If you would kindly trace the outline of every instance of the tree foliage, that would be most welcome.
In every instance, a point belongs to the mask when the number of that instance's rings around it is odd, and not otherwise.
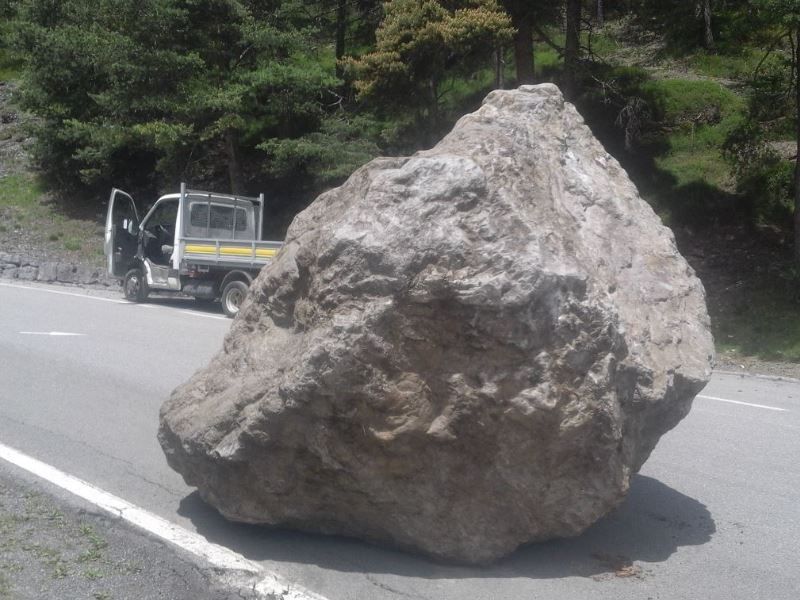
[[[36,156],[43,171],[59,189],[97,190],[114,185],[136,189],[173,189],[179,180],[233,190],[274,192],[289,215],[323,187],[338,183],[356,167],[381,152],[406,153],[431,144],[461,115],[474,108],[492,87],[547,80],[559,83],[605,141],[623,155],[652,161],[676,144],[726,156],[737,185],[730,192],[759,199],[758,218],[776,221],[800,205],[800,168],[788,169],[786,157],[774,149],[800,137],[800,0],[389,0],[0,0],[0,15],[6,20],[0,50],[10,45],[25,62],[25,79],[21,85],[23,106],[36,115]],[[595,43],[609,43],[608,25],[649,43],[657,39],[667,61],[705,60],[710,64],[738,61],[743,85],[737,92],[750,106],[743,117],[740,101],[736,118],[715,108],[709,89],[718,83],[683,81],[704,107],[668,120],[670,93],[678,82],[656,86],[644,69],[607,62],[595,52]],[[800,257],[800,210],[795,210],[797,246]],[[763,49],[756,69],[747,54]]]
[[[38,156],[43,167],[61,186],[125,184],[134,188],[181,179],[226,179],[232,189],[242,188],[246,177],[270,171],[269,156],[260,150],[269,140],[271,149],[280,148],[281,140],[292,140],[313,132],[321,132],[328,117],[338,119],[329,106],[335,102],[339,84],[316,39],[314,23],[302,2],[248,2],[237,0],[144,0],[134,3],[123,0],[21,0],[16,45],[28,60],[23,105],[40,117]],[[297,144],[293,141],[280,150],[285,160]]]
[[[513,34],[510,19],[493,0],[470,0],[463,2],[447,2],[436,0],[395,0],[385,5],[385,16],[376,33],[376,47],[373,51],[348,62],[355,76],[355,85],[360,101],[378,104],[388,110],[412,112],[419,123],[438,131],[440,124],[440,107],[444,93],[443,84],[449,77],[469,75],[480,64],[488,64],[493,50],[509,42]]]

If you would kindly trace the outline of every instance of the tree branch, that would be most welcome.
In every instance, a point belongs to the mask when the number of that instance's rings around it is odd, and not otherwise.
[[[552,48],[557,52],[559,56],[563,56],[564,52],[564,48],[556,44],[544,31],[541,27],[536,24],[532,24],[533,29],[541,38],[546,44]]]
[[[765,52],[758,64],[754,70],[753,75],[757,75],[766,60],[772,53],[780,42],[786,38],[787,36],[791,37],[791,32],[787,30],[781,35],[776,38],[770,45]]]

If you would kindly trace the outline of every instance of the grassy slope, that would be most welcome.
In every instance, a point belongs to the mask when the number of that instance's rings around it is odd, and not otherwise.
[[[715,55],[700,51],[677,59],[652,55],[643,60],[648,79],[641,90],[650,100],[659,126],[657,134],[645,144],[652,157],[651,173],[638,173],[639,183],[645,197],[652,203],[663,219],[675,229],[682,250],[704,281],[718,351],[729,363],[747,355],[770,360],[800,362],[800,270],[792,260],[787,233],[774,226],[753,228],[741,211],[730,166],[722,156],[722,146],[729,132],[746,116],[746,81],[761,58],[761,50],[743,47],[736,55]],[[612,63],[623,56],[617,63],[631,67],[638,52],[618,39],[603,41],[603,35],[594,47],[597,54]],[[551,51],[545,50],[549,62],[558,60]]]
[[[675,229],[682,250],[705,283],[718,352],[732,362],[741,356],[754,356],[764,359],[800,362],[800,309],[796,281],[800,280],[800,270],[795,270],[780,237],[750,231],[739,221],[739,198],[730,166],[723,156],[722,147],[729,132],[743,120],[747,108],[745,80],[762,56],[757,49],[745,48],[737,55],[715,55],[700,51],[680,58],[653,56],[642,57],[642,49],[617,37],[613,24],[592,39],[592,49],[598,58],[618,66],[620,77],[642,77],[641,94],[648,99],[657,127],[643,143],[649,161],[627,165],[647,200],[655,207],[664,221]],[[492,84],[492,73],[489,69],[470,82],[459,82],[454,91],[450,109],[462,104],[465,98],[479,96]],[[546,44],[537,44],[535,62],[539,80],[552,79],[560,67],[560,56]],[[513,69],[506,70],[507,81],[513,80]],[[564,41],[556,32],[552,37],[557,44]]]
[[[76,215],[74,208],[67,209],[63,203],[56,202],[52,194],[46,193],[37,175],[28,165],[24,146],[25,126],[13,101],[13,92],[8,91],[10,87],[16,85],[19,77],[19,65],[0,48],[0,81],[6,82],[4,100],[0,100],[0,115],[18,115],[0,124],[0,143],[5,142],[0,149],[0,243],[0,251],[12,253],[22,252],[37,258],[44,258],[96,265],[102,264],[103,226],[99,215]]]

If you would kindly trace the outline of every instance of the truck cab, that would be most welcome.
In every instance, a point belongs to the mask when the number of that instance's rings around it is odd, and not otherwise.
[[[281,248],[281,242],[261,240],[264,194],[256,198],[190,190],[182,183],[180,193],[162,195],[141,220],[136,203],[131,195],[119,189],[113,189],[109,201],[105,232],[105,251],[109,274],[122,282],[123,292],[128,301],[143,302],[152,289],[167,292],[182,292],[204,301],[220,300],[226,316],[235,316],[252,280],[264,265],[268,264]]]

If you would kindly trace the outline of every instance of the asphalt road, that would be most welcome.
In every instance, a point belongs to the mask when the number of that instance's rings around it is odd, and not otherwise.
[[[358,541],[229,524],[208,507],[167,467],[156,439],[158,409],[172,388],[209,360],[220,345],[230,322],[211,312],[197,311],[191,301],[165,301],[144,305],[127,304],[113,294],[89,297],[69,288],[0,286],[0,441],[228,547],[281,575],[333,600],[436,599],[446,600],[593,599],[800,599],[800,468],[800,383],[717,373],[682,424],[664,437],[634,483],[625,505],[578,538],[525,547],[493,567],[477,569],[441,565],[412,555],[367,545]]]

